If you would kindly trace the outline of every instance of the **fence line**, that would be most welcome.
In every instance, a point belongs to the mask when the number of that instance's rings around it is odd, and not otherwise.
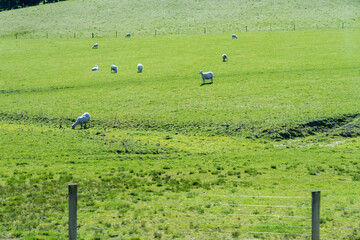
[[[239,28],[225,31],[217,31],[211,32],[208,27],[200,27],[194,30],[185,30],[178,32],[168,32],[162,33],[157,29],[149,30],[146,32],[139,33],[142,36],[174,35],[199,34],[205,35],[209,33],[215,33],[238,32],[253,32],[276,31],[289,31],[310,30],[333,29],[360,29],[356,22],[347,24],[344,22],[340,23],[334,23],[325,25],[323,24],[321,28],[318,23],[316,26],[312,25],[302,25],[291,23],[288,25],[275,25],[271,24],[267,25],[259,25],[250,27],[249,24]],[[125,37],[128,32],[122,31],[122,36],[118,30],[114,30],[113,32],[105,32],[101,33],[89,32],[58,33],[49,34],[49,32],[43,32],[36,35],[23,35],[16,33],[13,35],[4,35],[0,36],[0,38],[28,39],[41,39],[45,38],[47,39],[52,36],[56,36],[52,38],[75,38],[93,38],[114,37],[118,38],[120,36]],[[131,32],[131,37],[135,37],[135,32]]]
[[[135,194],[154,195],[162,196],[166,195],[185,196],[189,196],[189,195],[193,196],[210,197],[222,197],[241,198],[273,198],[292,199],[311,199],[311,196],[274,196],[246,195],[239,195],[233,194],[229,195],[221,194],[214,194],[194,193],[182,193],[164,192],[131,192],[131,194]],[[100,193],[116,193],[116,190],[112,191],[104,191]]]
[[[195,232],[216,233],[238,233],[255,234],[276,235],[284,235],[305,236],[311,236],[311,234],[295,233],[290,233],[270,232],[259,232],[251,231],[233,230],[235,231],[222,230],[218,228],[212,229],[202,230],[204,229],[183,229],[179,228],[181,229],[176,229],[180,231],[175,234],[179,235],[179,234],[187,236],[185,237],[190,237],[197,238],[197,236],[188,236],[189,232]],[[139,235],[137,234],[132,234],[128,233],[126,234],[119,234],[122,236],[130,236]],[[95,229],[104,230],[104,228],[96,227],[92,227]],[[150,234],[141,234],[141,236],[153,236]],[[161,234],[165,236],[173,237],[173,235],[167,234]],[[201,239],[209,239],[209,237],[203,237],[202,235]],[[123,227],[125,228],[130,229],[133,227],[129,226]],[[222,238],[220,239],[227,239],[227,238],[220,237]],[[230,238],[228,239],[233,239],[234,238]],[[212,239],[211,236],[210,239]],[[216,238],[218,237],[213,237]]]
[[[215,204],[213,205],[229,206],[234,206],[251,207],[266,207],[283,208],[306,208],[311,209],[311,207],[305,206],[289,206],[273,205],[256,205],[240,204],[225,204],[219,203],[221,204]]]
[[[275,215],[271,215],[253,214],[248,214],[234,213],[230,213],[228,214],[224,214],[227,216],[238,216],[257,217],[266,217],[285,218],[296,218],[311,219],[311,217],[307,216],[293,216]],[[154,211],[162,213],[173,213],[184,214],[184,215],[188,214],[192,214],[211,215],[225,215],[222,213],[208,213],[188,212],[177,211],[163,210],[155,210],[151,209],[149,210]],[[130,211],[137,212],[147,211],[149,209],[134,209]],[[114,211],[119,209],[105,209],[108,210],[112,210]]]
[[[316,212],[320,209],[316,206],[320,206],[320,198],[319,191],[315,191],[317,192],[313,192],[312,201],[312,239],[315,240],[321,239],[319,238],[320,222],[320,212]],[[147,208],[143,209],[132,209],[131,212],[144,211],[153,211],[157,213],[172,213],[186,215],[199,215],[197,214],[206,215],[225,215],[222,213],[217,213],[193,212],[166,210],[153,210],[151,205],[147,205]],[[289,218],[298,218],[309,219],[309,216],[293,216],[275,215],[255,214],[227,213],[226,216],[235,216],[258,217],[266,217]],[[241,231],[239,232],[245,232],[251,234],[261,234],[284,235],[310,236],[310,234],[296,233],[287,233],[269,232]],[[216,225],[218,229],[221,226],[225,226],[225,224],[213,223],[215,222],[210,223],[206,222],[205,224],[210,225]],[[238,204],[235,205],[227,204],[222,205],[221,201],[218,206],[242,206]],[[264,205],[243,205],[246,206],[259,207],[264,207]],[[239,231],[234,231],[222,230],[221,232],[234,233]],[[196,229],[196,231],[209,232],[211,230]],[[70,228],[70,209],[69,211],[69,230]],[[70,191],[69,189],[69,207],[70,205]],[[69,231],[69,239],[77,239],[75,238],[70,238],[70,229]],[[117,211],[120,209],[112,209],[113,211]],[[275,205],[278,207],[287,207],[283,206]],[[149,220],[152,224],[155,221]],[[189,233],[189,228],[185,230]],[[112,210],[107,207],[106,210]],[[166,221],[167,224],[172,221]],[[286,226],[282,226],[281,228],[286,228]],[[265,196],[270,197],[274,198],[274,196]],[[195,222],[195,224],[199,224],[199,222]],[[237,226],[245,226],[240,224]],[[291,206],[294,207],[299,208],[301,207]],[[143,223],[144,221],[138,220]],[[194,224],[192,221],[190,224]],[[304,229],[307,227],[301,227]],[[247,226],[252,226],[251,224]],[[313,196],[317,196],[316,198]]]
[[[182,202],[187,201],[191,202],[195,204],[199,204],[201,206],[210,206],[214,207],[219,206],[228,206],[247,207],[263,207],[282,208],[296,208],[311,209],[311,206],[300,206],[280,205],[262,205],[242,204],[228,204],[224,203],[200,202],[196,201],[196,202],[190,199],[182,199]],[[360,210],[360,208],[339,208],[335,207],[331,208],[322,208],[332,210],[330,209],[350,210]],[[156,201],[157,203],[164,204],[164,203],[169,204],[177,204],[180,202],[170,201]],[[124,200],[114,200],[111,202],[124,202]],[[97,201],[101,201],[105,199],[92,199],[90,200]],[[128,202],[132,202],[129,199]]]
[[[220,194],[215,194],[193,193],[185,193],[163,192],[131,192],[131,194],[155,195],[160,196],[172,195],[177,196],[188,196],[190,195],[195,197],[199,196],[200,197],[221,197],[226,198],[224,197],[233,198],[264,198],[285,199],[311,199],[311,196],[271,196],[263,195],[265,196],[257,195],[238,195],[234,194],[228,195],[224,194],[218,195]],[[359,199],[355,198],[337,197],[327,196],[323,196],[320,198],[325,199],[343,200],[352,201],[360,201],[360,197]],[[98,194],[114,193],[118,193],[118,191],[116,190],[110,190],[112,191],[107,191],[95,192]],[[78,194],[79,198],[84,197],[89,197],[84,194],[90,192],[79,192]],[[91,199],[94,200],[98,200],[100,201],[105,199],[98,198],[96,199]],[[32,188],[20,188],[23,189],[34,189]],[[353,209],[356,210],[360,210],[360,208],[358,209]],[[118,201],[122,201],[124,200],[120,200]],[[338,207],[334,207],[334,209],[336,208]],[[65,196],[68,197],[68,195]],[[190,199],[193,197],[189,198]]]
[[[241,226],[251,226],[266,227],[270,227],[289,228],[306,228],[310,229],[312,227],[308,226],[304,226],[284,225],[275,225],[255,224],[242,224],[244,223],[231,224],[208,222],[204,222],[196,221],[198,222],[190,221],[189,221],[169,220],[166,220],[166,223],[170,223],[168,222],[175,223],[187,223],[204,224],[208,225],[213,224],[211,225],[226,226],[230,226],[234,225]],[[125,219],[122,221],[131,222],[161,222],[164,220],[157,220],[159,219],[154,220],[144,219]],[[326,229],[358,229],[356,228],[323,228]],[[95,219],[95,217],[84,217],[80,219],[82,220],[89,219]]]
[[[90,230],[100,234],[114,233],[120,236],[131,236],[132,231],[134,236],[146,236],[146,231],[142,230],[142,224],[150,231],[156,231],[163,236],[172,236],[183,235],[189,238],[211,239],[212,236],[205,233],[214,233],[219,234],[213,239],[226,239],[230,235],[229,239],[233,239],[235,235],[239,240],[242,234],[267,234],[272,236],[281,235],[288,235],[297,238],[301,236],[311,236],[310,229],[314,229],[309,222],[311,218],[308,209],[313,208],[302,202],[311,199],[305,196],[262,196],[191,193],[182,193],[136,192],[124,194],[116,191],[110,191],[96,192],[96,194],[104,194],[104,198],[98,199],[92,199],[92,191],[86,188],[84,192],[80,192],[80,198],[76,198],[79,202],[79,212],[77,216],[77,224],[72,226],[81,226],[77,231],[80,236]],[[43,225],[38,227],[33,223],[22,228],[19,222],[14,223],[5,221],[2,227],[7,228],[15,223],[17,229],[23,233],[35,231],[44,232],[49,236],[65,236],[67,232],[63,228],[66,221],[65,217],[66,211],[65,202],[75,198],[60,193],[60,199],[51,196],[51,189],[34,187],[25,189],[32,189],[43,195],[41,201],[28,205],[41,205],[40,213],[26,214],[29,219],[37,218],[36,223]],[[356,222],[359,215],[358,201],[354,207],[320,207],[321,211],[334,209],[339,211],[325,212],[331,218],[323,217],[324,222],[319,225],[319,232],[326,232],[330,237],[333,232],[338,239],[343,237],[350,238],[360,230]],[[46,220],[48,215],[58,214],[61,228],[58,228]],[[349,199],[327,196],[321,199],[336,203],[338,199],[346,201],[338,204],[346,204]],[[20,196],[19,201],[27,201],[34,197],[38,199],[41,195],[29,196]],[[338,220],[344,220],[344,225],[340,227],[331,227]],[[106,193],[118,194],[110,196],[125,197],[125,199],[111,199]],[[0,196],[4,196],[4,204],[7,200],[9,187]],[[167,230],[159,229],[167,225],[171,230],[171,234],[166,234]],[[343,210],[349,210],[346,215],[342,219],[340,216]],[[261,201],[261,204],[251,204],[251,201]],[[295,203],[286,205],[289,201],[294,199]],[[54,194],[62,192],[55,189]],[[218,199],[206,199],[209,197],[213,197]],[[49,200],[59,200],[53,203]],[[0,225],[0,231],[6,234],[2,229]],[[114,224],[111,219],[116,219]],[[276,209],[264,209],[267,207]],[[328,220],[330,224],[324,223]],[[275,204],[279,202],[284,204]]]

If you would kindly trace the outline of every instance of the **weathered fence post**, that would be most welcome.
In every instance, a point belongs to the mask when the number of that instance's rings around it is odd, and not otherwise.
[[[155,28],[155,37],[157,34],[157,30]]]
[[[94,38],[94,33],[92,33],[92,38]]]
[[[77,184],[75,183],[73,183],[68,185],[69,193],[69,240],[76,240],[77,238]]]
[[[295,25],[294,23],[293,28],[294,32],[296,30]]]
[[[246,32],[248,32],[248,27],[246,25],[245,29],[246,27]]]
[[[320,238],[320,191],[313,191],[312,194],[312,240],[319,240]]]
[[[74,33],[74,40],[76,37],[76,33]]]
[[[204,26],[204,34],[206,34],[206,28]]]

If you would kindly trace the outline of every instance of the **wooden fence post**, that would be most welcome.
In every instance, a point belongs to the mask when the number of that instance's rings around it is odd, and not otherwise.
[[[313,191],[312,194],[312,240],[319,240],[320,238],[320,191]]]
[[[245,29],[246,27],[246,32],[248,32],[248,27],[246,25]]]
[[[157,30],[155,28],[155,37],[157,34]]]
[[[92,38],[94,38],[94,33],[92,33]]]
[[[74,33],[74,40],[76,37],[76,33]]]
[[[206,34],[206,28],[204,26],[204,34]]]
[[[77,184],[75,183],[73,183],[68,185],[69,193],[69,240],[76,240],[77,238]]]

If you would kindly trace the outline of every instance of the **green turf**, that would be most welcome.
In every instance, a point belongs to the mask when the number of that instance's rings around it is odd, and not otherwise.
[[[241,39],[233,40],[226,34],[220,35],[164,37],[150,37],[134,39],[101,39],[99,49],[91,50],[92,40],[40,40],[2,41],[1,82],[2,99],[0,109],[9,113],[28,113],[32,115],[52,117],[73,117],[85,111],[90,112],[94,119],[109,120],[120,119],[144,126],[147,122],[162,126],[172,124],[179,128],[185,124],[207,126],[217,126],[226,124],[251,126],[255,123],[267,126],[289,123],[304,123],[308,121],[359,113],[359,95],[358,78],[360,62],[359,57],[359,31],[338,31],[280,32],[250,33],[242,35]],[[198,70],[214,72],[215,84],[200,86],[202,81]],[[119,65],[119,74],[110,74],[110,64]],[[136,66],[140,61],[144,66],[144,72],[138,75]],[[228,54],[230,60],[226,63],[221,62],[221,56],[224,52]],[[89,71],[93,65],[99,65],[101,71],[95,72]]]
[[[67,232],[67,183],[79,182],[79,239],[216,238],[247,238],[274,239],[285,238],[304,239],[311,231],[310,192],[321,189],[323,198],[321,215],[322,237],[329,239],[358,238],[359,204],[357,198],[359,179],[359,40],[360,30],[342,30],[244,33],[236,40],[231,40],[231,33],[199,35],[96,39],[100,49],[91,49],[93,39],[0,40],[0,49],[0,201],[1,237],[25,239],[65,239]],[[85,130],[71,130],[73,120],[85,111],[91,113],[92,127]],[[214,84],[201,85],[199,70],[215,72]],[[117,74],[110,74],[111,63],[120,66]],[[137,73],[136,65],[140,62],[145,66],[142,74]],[[221,56],[224,52],[228,54],[229,62],[223,64]],[[90,68],[97,64],[101,70],[93,73]]]
[[[295,29],[340,28],[344,22],[344,28],[359,28],[360,1],[352,0],[343,1],[339,0],[324,1],[300,0],[263,1],[209,0],[190,1],[142,0],[131,1],[127,0],[70,0],[68,1],[16,10],[0,12],[0,36],[14,38],[15,34],[20,38],[28,37],[43,38],[47,37],[54,38],[72,38],[75,32],[77,37],[90,37],[92,32],[99,37],[109,36],[114,37],[117,30],[119,38],[129,32],[136,35],[154,35],[156,29],[158,34],[196,34],[203,33],[205,27],[207,33],[236,32],[234,33],[244,32],[247,25],[248,31],[279,30],[292,30],[295,24]]]

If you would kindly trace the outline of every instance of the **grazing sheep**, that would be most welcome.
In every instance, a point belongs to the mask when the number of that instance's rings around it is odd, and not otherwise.
[[[137,67],[138,69],[138,73],[141,73],[143,69],[143,65],[142,64],[138,64]]]
[[[94,65],[96,66],[92,68],[92,71],[95,71],[99,70],[99,69],[98,65]]]
[[[237,36],[234,34],[232,34],[232,39],[235,39],[233,38],[237,39]]]
[[[84,128],[86,128],[86,123],[89,123],[89,128],[90,126],[90,114],[86,112],[87,113],[85,113],[81,116],[77,118],[76,122],[73,124],[72,125],[72,129],[76,129],[75,128],[79,123],[81,126],[81,130],[83,126],[84,123]]]
[[[97,44],[99,43],[95,43],[92,48],[95,49],[97,49],[99,45]]]
[[[112,72],[117,73],[118,69],[119,68],[115,65],[111,65],[111,73],[114,73]]]
[[[213,74],[214,73],[210,72],[203,73],[203,71],[198,72],[201,74],[203,80],[203,84],[205,84],[205,79],[211,79],[211,83],[213,83]]]
[[[228,60],[227,55],[224,53],[222,56],[223,62],[229,61]]]
[[[128,38],[132,35],[129,33],[128,33],[124,36],[127,38]]]

